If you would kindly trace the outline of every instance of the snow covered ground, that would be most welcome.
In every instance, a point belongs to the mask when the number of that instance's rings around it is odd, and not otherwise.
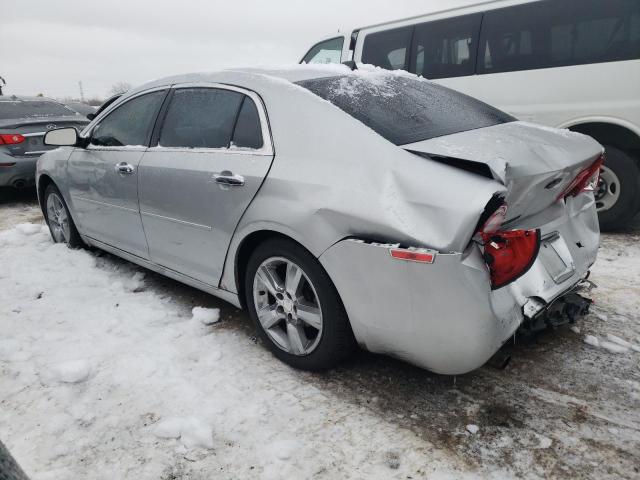
[[[513,359],[505,371],[486,366],[476,372],[456,378],[437,376],[388,358],[362,353],[340,369],[323,375],[294,371],[273,358],[256,340],[247,315],[212,297],[108,255],[53,245],[32,197],[0,203],[0,436],[32,479],[89,478],[94,479],[315,478],[536,478],[636,478],[640,477],[640,319],[640,224],[623,234],[605,235],[592,279],[596,284],[594,313],[574,327],[557,330],[504,349]]]

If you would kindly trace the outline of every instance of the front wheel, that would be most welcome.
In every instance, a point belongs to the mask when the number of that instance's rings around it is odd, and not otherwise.
[[[44,213],[52,238],[55,243],[64,243],[73,248],[81,247],[83,243],[70,214],[67,206],[61,193],[55,185],[51,184],[45,189],[44,202]]]
[[[258,246],[249,259],[245,279],[246,304],[262,339],[278,359],[296,368],[315,371],[325,370],[334,367],[351,354],[355,348],[355,342],[347,316],[335,287],[317,259],[297,244],[285,239],[272,239]]]
[[[595,196],[601,229],[605,231],[624,227],[638,212],[640,208],[640,166],[636,160],[626,152],[611,146],[605,145],[606,160],[600,173],[600,181]]]

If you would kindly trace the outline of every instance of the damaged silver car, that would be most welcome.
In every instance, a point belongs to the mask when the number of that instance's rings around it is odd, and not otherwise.
[[[40,202],[55,242],[94,246],[213,294],[249,311],[263,340],[278,358],[296,367],[317,370],[335,366],[359,345],[369,351],[392,355],[438,373],[460,374],[480,367],[522,326],[532,329],[576,320],[591,303],[576,293],[596,258],[599,231],[593,192],[603,160],[603,149],[596,141],[579,134],[527,124],[474,99],[409,74],[364,68],[302,66],[283,70],[235,70],[175,77],[152,82],[128,93],[104,110],[79,136],[73,128],[48,132],[45,142],[65,147],[43,154],[38,163],[37,181]]]

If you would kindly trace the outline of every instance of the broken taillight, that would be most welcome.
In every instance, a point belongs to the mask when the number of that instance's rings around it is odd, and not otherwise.
[[[484,246],[484,259],[489,268],[492,288],[497,289],[507,285],[526,273],[530,268],[537,257],[540,245],[540,230],[514,230],[492,233],[494,234],[483,234]]]
[[[498,231],[506,219],[508,207],[506,203],[502,203],[488,218],[484,223],[480,230],[481,234],[486,236]]]
[[[602,154],[591,166],[581,171],[562,193],[558,196],[558,200],[571,196],[574,197],[583,192],[592,192],[596,190],[599,180],[600,171],[604,163],[605,158]]]

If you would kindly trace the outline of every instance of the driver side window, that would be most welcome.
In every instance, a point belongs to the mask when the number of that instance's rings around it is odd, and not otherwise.
[[[116,147],[125,146],[147,146],[149,142],[156,117],[166,94],[166,89],[145,94],[128,101],[114,110],[93,129],[90,144],[96,146]]]

